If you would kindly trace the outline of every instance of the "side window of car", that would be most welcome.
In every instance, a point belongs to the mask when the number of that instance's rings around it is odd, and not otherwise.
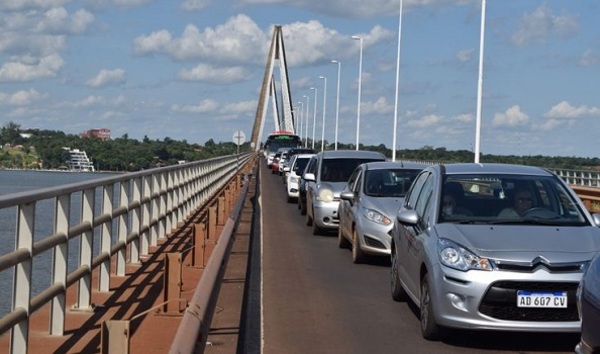
[[[415,209],[420,217],[422,223],[421,227],[426,228],[430,221],[432,217],[432,200],[434,181],[433,174],[429,174],[424,182],[416,202]]]
[[[362,184],[363,177],[364,175],[361,170],[357,170],[357,177],[352,186],[352,190],[354,193],[358,193],[360,192],[360,188]]]
[[[355,187],[354,187],[359,175],[360,169],[356,169],[349,178],[347,186],[349,190],[354,191],[355,191]]]
[[[409,191],[406,198],[405,206],[410,209],[414,209],[419,195],[422,187],[425,181],[430,174],[430,172],[423,172],[416,178]]]

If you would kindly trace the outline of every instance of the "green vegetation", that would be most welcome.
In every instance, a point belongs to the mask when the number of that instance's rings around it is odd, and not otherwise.
[[[190,144],[186,141],[177,141],[167,137],[162,141],[145,138],[141,141],[129,138],[127,134],[119,138],[106,141],[95,138],[82,138],[76,135],[69,135],[59,131],[31,129],[21,129],[20,125],[10,122],[0,129],[0,168],[53,169],[66,168],[69,155],[65,148],[84,150],[92,160],[97,170],[104,171],[134,171],[175,164],[182,160],[192,161],[233,154],[237,153],[237,146],[233,142],[217,143],[210,139],[202,146],[198,144]],[[479,160],[483,162],[514,163],[560,169],[587,170],[600,170],[600,158],[530,156],[500,156],[483,154]],[[399,150],[396,155],[396,159],[445,162],[472,162],[474,158],[473,153],[467,150],[449,151],[442,147],[425,146],[414,150]],[[359,146],[365,150],[380,151],[388,157],[392,156],[391,150],[381,144],[376,146]],[[355,149],[355,145],[338,143],[338,149]],[[240,152],[251,151],[249,142],[240,147]],[[333,150],[335,145],[326,143],[327,150]],[[321,144],[314,144],[319,152]],[[313,145],[310,140],[308,146]]]

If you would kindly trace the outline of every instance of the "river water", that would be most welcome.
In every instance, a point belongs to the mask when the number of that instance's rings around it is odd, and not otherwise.
[[[20,192],[96,179],[110,176],[105,173],[87,172],[39,171],[23,170],[0,170],[0,196]],[[16,208],[0,209],[0,256],[14,251],[16,220]],[[35,241],[53,233],[54,200],[45,200],[36,204],[35,229]],[[32,294],[35,295],[50,285],[51,252],[45,252],[44,254],[34,259],[32,281]],[[13,270],[9,269],[0,273],[0,318],[10,312],[12,300],[12,288]],[[71,223],[78,222],[81,205],[81,193],[75,193],[71,199],[72,216]],[[77,258],[78,240],[72,240],[69,245],[70,252]],[[69,271],[75,269],[78,260],[69,256]],[[97,199],[96,203],[98,208],[99,201]]]

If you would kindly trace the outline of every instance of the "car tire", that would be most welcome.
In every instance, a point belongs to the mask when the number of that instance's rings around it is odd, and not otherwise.
[[[306,202],[300,202],[300,214],[302,215],[306,215],[307,212],[306,207]]]
[[[431,300],[430,287],[429,285],[430,281],[427,272],[423,277],[421,283],[420,306],[420,318],[421,332],[424,339],[432,341],[437,341],[440,337],[440,327],[436,324],[432,298]]]
[[[364,262],[366,257],[362,250],[361,251],[360,244],[358,239],[358,235],[355,228],[354,230],[353,228],[352,239],[352,260],[354,264],[359,264]]]
[[[313,219],[312,221],[312,235],[320,235],[321,233],[321,228],[317,226],[316,222]]]
[[[341,225],[339,225],[338,228],[338,246],[340,249],[344,249],[349,248],[349,242],[345,237],[343,234]]]
[[[397,254],[395,250],[395,246],[392,246],[391,255],[390,279],[391,291],[391,296],[393,300],[398,302],[402,302],[407,300],[407,296],[406,292],[403,287],[402,287],[398,269],[398,258]]]

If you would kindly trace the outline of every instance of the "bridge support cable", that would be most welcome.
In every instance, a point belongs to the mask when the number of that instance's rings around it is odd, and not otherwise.
[[[252,133],[251,141],[254,145],[256,150],[260,150],[260,141],[264,128],[264,120],[268,107],[267,100],[269,97],[274,100],[273,105],[273,112],[276,130],[283,130],[295,133],[295,128],[294,115],[288,75],[286,59],[283,38],[282,29],[279,25],[274,27],[274,32],[269,52],[258,103]],[[279,115],[277,93],[275,89],[276,82],[273,75],[273,71],[276,64],[279,65],[281,92],[281,105],[282,109],[281,116]]]

